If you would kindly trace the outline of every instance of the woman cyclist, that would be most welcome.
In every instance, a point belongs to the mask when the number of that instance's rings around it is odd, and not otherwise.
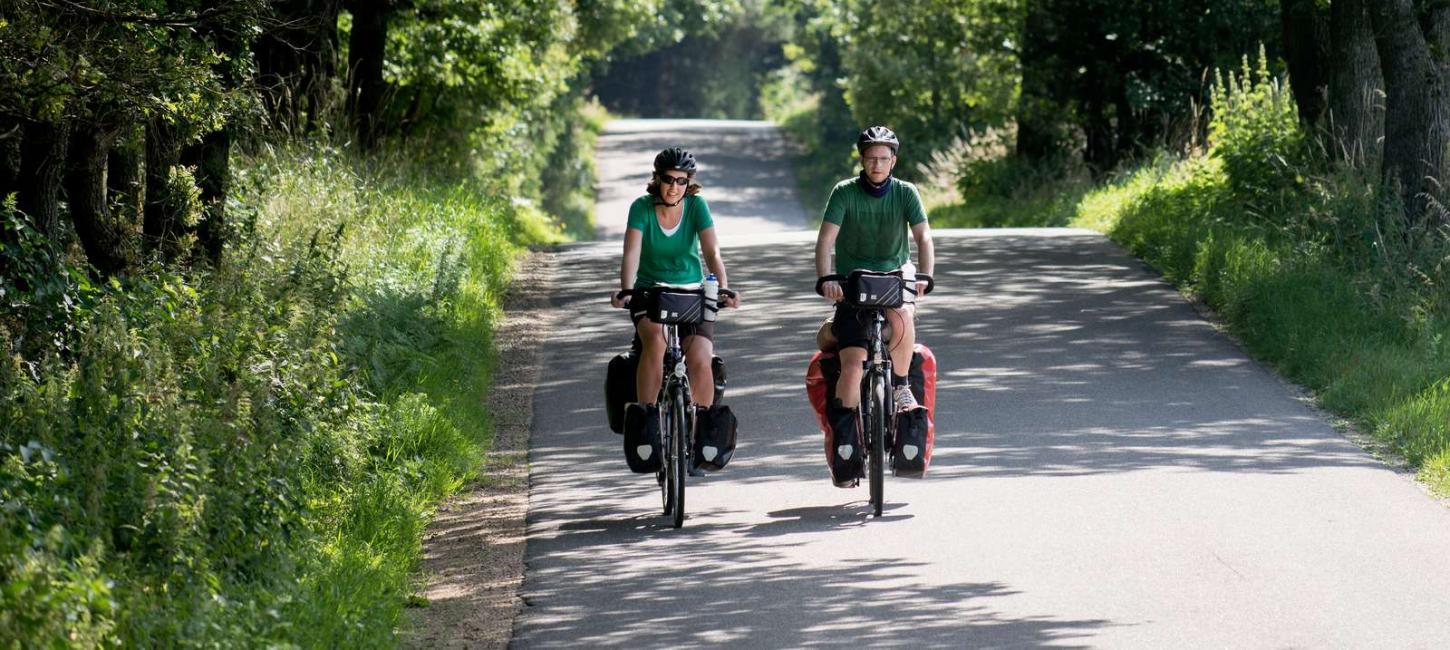
[[[666,344],[663,327],[647,318],[649,307],[627,290],[646,289],[662,284],[691,285],[702,283],[706,269],[717,277],[720,289],[720,307],[738,307],[739,296],[728,289],[727,275],[708,205],[699,194],[701,186],[693,181],[698,166],[692,154],[678,147],[663,150],[654,158],[654,171],[645,193],[630,205],[620,273],[620,292],[612,296],[611,303],[616,308],[628,307],[642,346],[636,381],[638,405],[629,405],[625,420],[627,439],[633,427],[645,426],[643,437],[655,444],[659,439],[659,408],[656,402],[663,378],[662,369]],[[693,404],[704,411],[713,408],[714,388],[711,367],[713,352],[713,321],[679,326],[681,346],[684,351]]]

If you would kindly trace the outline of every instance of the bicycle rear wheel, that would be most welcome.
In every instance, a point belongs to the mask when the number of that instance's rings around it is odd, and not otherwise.
[[[661,452],[663,456],[660,466],[658,480],[660,486],[664,515],[671,515],[675,507],[674,497],[675,493],[673,465],[673,457],[669,452],[672,446],[672,441],[678,434],[674,428],[673,401],[668,399],[660,401],[660,408]]]
[[[671,440],[670,448],[665,451],[670,460],[671,476],[669,481],[673,488],[673,527],[678,528],[682,527],[685,513],[685,482],[688,466],[688,443],[689,421],[686,417],[683,396],[678,389],[672,399],[672,414],[674,435]]]
[[[874,370],[869,373],[869,385],[868,399],[870,406],[865,422],[869,447],[868,469],[871,507],[874,516],[880,517],[883,509],[884,495],[884,447],[887,395],[885,384],[880,372]]]

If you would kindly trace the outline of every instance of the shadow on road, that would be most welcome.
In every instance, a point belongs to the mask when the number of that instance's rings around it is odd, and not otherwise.
[[[1008,643],[1014,646],[1088,647],[1087,639],[1108,621],[1002,617],[995,613],[991,601],[1017,593],[1007,585],[992,582],[947,584],[918,582],[913,574],[921,565],[893,553],[864,548],[842,548],[839,565],[828,568],[806,568],[773,545],[730,536],[727,544],[707,545],[699,543],[722,533],[701,521],[678,531],[656,529],[639,519],[603,523],[615,533],[622,524],[632,535],[627,540],[574,523],[548,544],[555,561],[537,571],[537,580],[567,591],[567,606],[551,602],[560,594],[536,590],[528,602],[549,607],[537,615],[526,607],[518,645],[529,648],[531,639],[543,644],[624,645],[642,647],[727,643],[759,647],[797,647],[849,641],[864,646],[968,647]],[[627,565],[620,560],[639,554],[661,555],[660,545],[668,545],[667,562]]]
[[[621,459],[621,438],[608,431],[601,408],[605,363],[629,343],[627,317],[606,305],[618,266],[615,245],[572,248],[565,253],[556,308],[578,317],[554,337],[535,398],[528,593],[535,605],[520,619],[520,642],[654,645],[731,642],[783,648],[849,640],[862,644],[952,647],[999,644],[1022,646],[1090,644],[1095,630],[1124,623],[1105,620],[1007,616],[992,604],[1017,593],[1010,585],[991,580],[923,580],[924,565],[893,549],[844,544],[820,562],[805,563],[790,550],[801,536],[873,526],[915,525],[921,518],[895,511],[867,523],[863,490],[832,492],[817,505],[771,509],[762,503],[735,503],[728,508],[693,510],[684,530],[666,529],[656,499],[642,512],[640,495],[655,491],[650,477],[629,477]],[[941,233],[937,292],[924,302],[918,328],[939,359],[936,453],[925,485],[945,485],[958,478],[1067,477],[1169,468],[1176,471],[1279,475],[1324,466],[1364,466],[1375,462],[1341,438],[1325,436],[1313,411],[1285,400],[1283,387],[1205,323],[1170,289],[1095,235],[979,237]],[[740,415],[740,447],[729,469],[696,482],[705,490],[790,489],[827,482],[822,441],[802,383],[816,328],[829,307],[812,293],[811,242],[800,236],[789,242],[726,249],[735,287],[745,293],[745,309],[723,314],[716,345],[730,366],[727,400]]]

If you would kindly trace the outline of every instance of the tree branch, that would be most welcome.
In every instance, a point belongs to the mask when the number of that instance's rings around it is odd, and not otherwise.
[[[100,9],[75,0],[38,0],[38,4],[62,11],[70,11],[103,20],[124,23],[133,23],[165,27],[195,27],[227,12],[229,3],[221,3],[192,15],[131,14]]]

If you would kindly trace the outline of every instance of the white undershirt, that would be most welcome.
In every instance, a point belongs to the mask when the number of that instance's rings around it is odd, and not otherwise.
[[[661,225],[661,230],[666,237],[671,236],[678,231],[683,222],[682,218],[674,227],[666,229]]]

